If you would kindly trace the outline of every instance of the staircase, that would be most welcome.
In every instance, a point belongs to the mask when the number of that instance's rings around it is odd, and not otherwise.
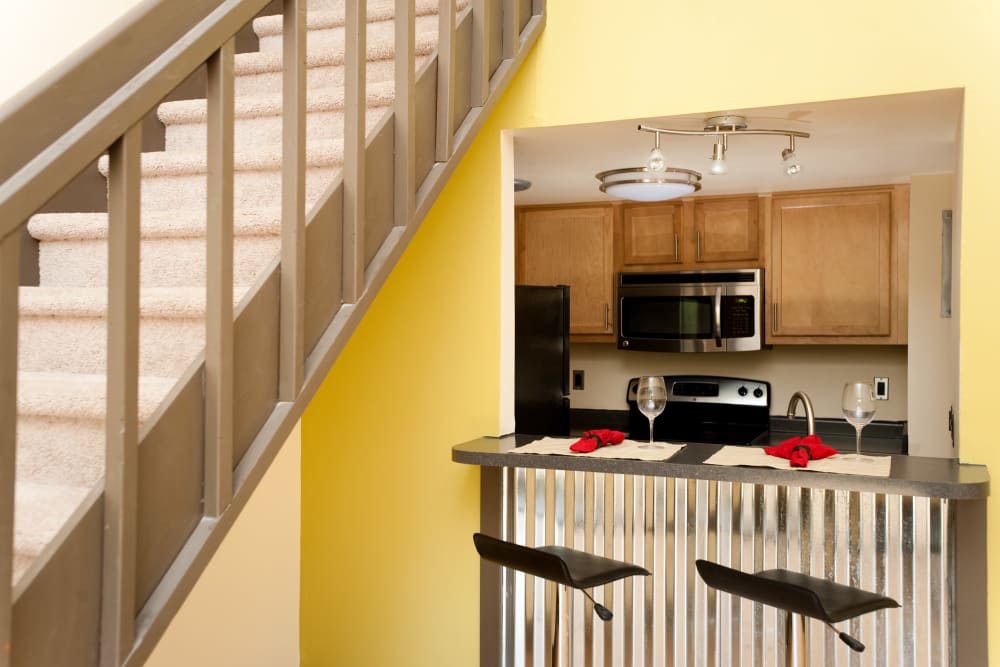
[[[312,396],[483,120],[544,24],[543,5],[514,0],[367,0],[364,60],[356,57],[358,0],[286,0],[284,15],[254,17],[258,51],[232,55],[231,29],[267,2],[221,2],[172,48],[177,71],[201,62],[190,44],[209,37],[208,98],[163,101],[154,110],[165,129],[164,150],[138,154],[134,125],[144,113],[101,119],[98,130],[120,138],[95,166],[109,181],[109,213],[35,213],[25,223],[38,248],[38,285],[16,286],[21,225],[0,227],[0,415],[16,414],[16,429],[0,430],[0,481],[16,470],[13,499],[0,500],[0,524],[12,513],[11,586],[0,598],[0,639],[11,642],[12,654],[0,656],[0,665],[141,665]],[[55,158],[26,181],[17,173],[0,186],[0,221],[40,206],[68,180]],[[165,85],[151,73],[126,102]],[[303,142],[282,142],[296,132],[295,118],[305,125]],[[0,128],[11,131],[10,115],[0,114]],[[412,46],[397,67],[397,48]],[[5,391],[5,381],[16,376],[16,391]],[[60,158],[85,160],[80,150]],[[283,61],[301,61],[286,71]]]

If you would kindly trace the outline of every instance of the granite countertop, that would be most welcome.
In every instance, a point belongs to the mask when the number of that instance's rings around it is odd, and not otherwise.
[[[724,481],[884,493],[913,496],[959,499],[980,499],[989,496],[989,475],[986,466],[961,464],[952,459],[892,455],[892,466],[889,478],[814,472],[800,469],[790,470],[754,467],[733,467],[704,464],[705,460],[719,449],[719,445],[691,443],[669,460],[656,462],[633,460],[516,453],[516,447],[540,437],[525,435],[510,435],[499,437],[484,437],[454,446],[452,450],[452,460],[459,463],[486,466],[574,470]]]

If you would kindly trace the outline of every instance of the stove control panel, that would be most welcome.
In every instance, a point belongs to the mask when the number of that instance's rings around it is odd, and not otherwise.
[[[683,402],[764,407],[768,408],[770,404],[770,386],[767,382],[749,379],[707,376],[663,376],[668,390],[668,402]],[[627,401],[634,402],[637,378],[633,378],[629,383],[627,393]]]

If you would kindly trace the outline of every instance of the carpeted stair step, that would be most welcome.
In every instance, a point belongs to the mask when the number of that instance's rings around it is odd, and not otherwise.
[[[143,153],[141,163],[142,167],[141,202],[144,215],[149,211],[170,211],[193,208],[206,201],[206,157],[204,153],[161,152]],[[263,146],[237,152],[234,159],[234,198],[240,208],[275,208],[281,205],[281,146]],[[342,165],[343,141],[310,142],[306,151],[306,201],[308,206],[315,202],[329,186]],[[99,159],[99,168],[102,174],[107,175],[108,161],[106,157]]]
[[[312,37],[312,31],[346,25],[345,3],[341,0],[309,0],[307,16],[307,27]],[[395,17],[395,0],[369,0],[366,4],[366,19],[368,23],[390,21]],[[253,23],[253,28],[258,37],[263,38],[281,33],[282,17],[278,15],[257,17]],[[436,15],[440,6],[439,0],[414,0],[414,16],[418,19],[430,15]],[[460,11],[470,4],[469,0],[457,0],[457,6]]]
[[[38,483],[19,479],[15,485],[15,514],[14,557],[12,582],[16,582],[27,569],[42,550],[56,535],[62,526],[90,491],[90,487]]]
[[[40,285],[49,287],[60,286],[98,287],[107,284],[107,213],[48,213],[33,216],[28,225],[30,235],[39,241]],[[175,211],[154,211],[144,215],[141,222],[140,270],[142,285],[149,287],[176,287],[205,285],[205,210],[180,209]],[[279,252],[280,208],[239,209],[234,212],[234,291],[238,291],[237,299]]]
[[[237,100],[235,106],[234,143],[239,148],[266,145],[280,146],[282,139],[282,97],[278,95],[243,96]],[[205,149],[207,108],[206,100],[182,100],[161,104],[158,110],[159,118],[166,128],[166,151],[201,151]],[[309,90],[307,102],[307,134],[310,142],[335,139],[344,136],[344,89]],[[366,122],[368,131],[374,128],[389,110],[393,101],[393,82],[378,82],[367,88],[367,107]]]
[[[342,7],[338,10],[316,11],[307,13],[308,50],[316,53],[327,52],[343,54],[345,47],[345,16]],[[368,60],[379,60],[392,57],[389,46],[395,43],[394,5],[379,2],[369,6],[366,17],[367,21],[366,41],[368,45]],[[259,51],[265,53],[282,54],[282,16],[268,16],[255,19],[253,28],[259,39]],[[439,3],[422,0],[417,3],[415,15],[415,35],[423,35],[437,42],[438,22],[437,10]],[[467,0],[458,3],[460,10],[469,4]]]
[[[93,288],[69,287],[21,287],[20,293],[19,369],[26,371],[81,373],[104,373],[107,347],[106,314],[107,289],[102,287]],[[205,290],[200,288],[143,288],[140,292],[139,372],[144,375],[171,377],[180,375],[204,346],[204,312]]]
[[[282,59],[280,54],[254,52],[237,54],[234,60],[235,86],[236,97],[272,93],[281,89],[282,73]],[[326,51],[310,52],[307,56],[307,88],[316,89],[344,87],[344,63],[343,54]],[[367,86],[380,82],[394,81],[394,45],[369,44],[366,77]],[[415,35],[416,68],[422,67],[436,47],[436,33],[429,35],[423,33]]]
[[[103,374],[45,373],[21,371],[19,375],[17,442],[17,479],[39,483],[90,487],[103,476],[105,440],[106,378]],[[175,383],[175,378],[141,376],[139,380],[138,416],[140,424],[152,414]]]

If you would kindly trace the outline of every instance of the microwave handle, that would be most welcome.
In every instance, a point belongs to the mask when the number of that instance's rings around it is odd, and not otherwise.
[[[716,346],[722,348],[721,316],[722,287],[717,285],[715,292],[714,301],[714,331]]]

